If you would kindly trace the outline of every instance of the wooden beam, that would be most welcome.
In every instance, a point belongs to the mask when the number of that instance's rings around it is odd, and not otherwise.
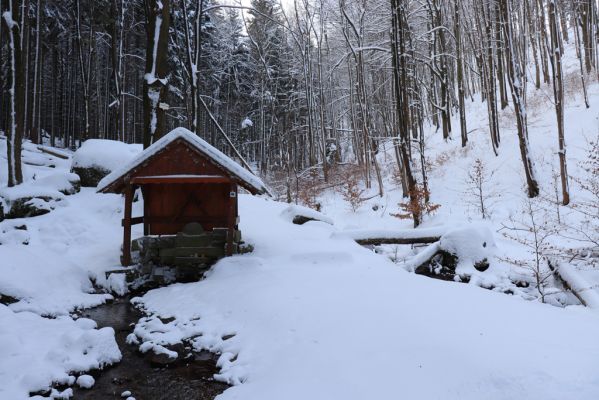
[[[133,188],[130,182],[126,182],[125,191],[125,206],[123,222],[123,249],[121,258],[121,262],[122,266],[127,266],[131,265],[131,225],[132,221],[131,216],[132,212]]]
[[[196,176],[190,175],[188,176],[153,176],[135,177],[131,179],[131,183],[140,185],[149,184],[178,184],[201,183],[230,183],[231,179],[225,176]]]

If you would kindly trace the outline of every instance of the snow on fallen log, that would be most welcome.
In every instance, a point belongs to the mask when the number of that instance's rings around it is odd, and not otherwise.
[[[415,272],[417,268],[421,266],[429,263],[434,256],[438,254],[440,250],[440,245],[438,241],[426,247],[423,251],[422,251],[404,263],[404,268],[410,272]]]
[[[599,292],[593,288],[594,287],[573,268],[569,264],[558,263],[555,267],[554,272],[566,283],[569,288],[584,305],[593,309],[599,310]]]
[[[449,229],[445,227],[437,227],[435,228],[412,229],[400,230],[350,230],[333,233],[333,237],[344,238],[349,238],[354,240],[361,245],[401,244],[410,244],[431,243],[438,242],[441,238]]]

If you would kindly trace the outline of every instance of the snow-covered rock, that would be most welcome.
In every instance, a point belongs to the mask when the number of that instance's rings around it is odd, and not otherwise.
[[[3,199],[0,203],[5,203],[3,214],[5,218],[9,219],[14,218],[23,218],[43,215],[56,208],[65,197],[65,195],[70,195],[76,193],[80,190],[80,181],[79,176],[73,173],[65,172],[57,172],[38,179],[32,179],[13,187],[0,188],[0,198]]]
[[[32,217],[46,214],[57,207],[58,203],[64,199],[64,195],[53,188],[42,186],[38,186],[35,181],[31,181],[12,187],[0,188],[0,196],[6,204],[3,217],[7,219]]]
[[[79,192],[81,187],[80,178],[77,174],[68,172],[57,172],[33,181],[37,187],[46,187],[54,189],[61,193],[65,195],[71,195]]]
[[[334,224],[334,221],[330,218],[322,213],[307,207],[299,205],[291,205],[284,210],[280,214],[282,218],[297,225],[301,225],[309,221],[320,221],[332,225]]]
[[[459,258],[458,259],[457,269],[471,267],[475,267],[478,269],[486,269],[490,260],[493,256],[496,249],[496,246],[493,234],[487,226],[475,224],[458,228],[445,233],[441,238],[439,242],[439,249]]]
[[[114,170],[129,162],[133,158],[142,151],[143,146],[139,144],[128,144],[117,141],[101,139],[87,139],[73,156],[71,170],[76,173],[81,177],[81,185],[88,187],[96,187],[99,181]]]
[[[80,387],[86,389],[90,389],[94,386],[95,382],[95,380],[91,375],[87,375],[86,374],[79,376],[76,381],[76,384]]]

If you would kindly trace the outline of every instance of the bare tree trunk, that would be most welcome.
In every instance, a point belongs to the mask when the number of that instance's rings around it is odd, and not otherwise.
[[[165,134],[166,126],[166,111],[168,107],[166,100],[168,85],[167,75],[168,71],[167,55],[168,49],[170,16],[169,11],[169,0],[145,0],[147,44],[146,51],[146,71],[144,77],[143,95],[144,107],[144,131],[143,138],[144,148],[149,146]]]
[[[40,80],[39,73],[41,69],[40,62],[40,41],[41,19],[41,10],[42,2],[41,0],[37,0],[36,7],[36,33],[35,46],[34,69],[34,74],[32,104],[33,109],[32,112],[32,124],[29,135],[30,139],[35,143],[40,143],[39,126],[38,111],[38,101],[40,96],[39,91],[39,86]]]
[[[530,154],[530,147],[528,141],[527,117],[525,100],[526,92],[526,78],[524,72],[525,60],[520,59],[520,54],[515,47],[515,43],[512,32],[513,26],[513,21],[509,18],[514,16],[511,9],[511,0],[501,0],[502,21],[506,43],[507,65],[508,63],[508,80],[511,91],[514,108],[517,124],[519,143],[528,189],[528,195],[531,199],[539,194],[539,187],[535,177],[532,158]]]
[[[23,182],[21,160],[21,150],[23,134],[24,110],[24,101],[25,89],[22,62],[23,61],[21,48],[22,34],[20,27],[22,24],[21,11],[22,3],[17,0],[5,0],[4,8],[2,9],[3,25],[7,30],[9,45],[10,68],[9,73],[10,102],[9,125],[7,132],[8,187],[14,186]],[[17,22],[21,19],[21,23]]]
[[[548,45],[548,50],[551,56],[551,61],[553,76],[553,83],[555,107],[556,111],[558,133],[559,157],[562,192],[562,205],[568,205],[570,201],[566,156],[566,150],[564,134],[564,107],[563,103],[564,99],[563,86],[562,59],[563,45],[560,31],[559,16],[555,0],[548,0],[548,4],[550,31],[551,41]]]
[[[87,68],[84,61],[83,50],[83,42],[81,28],[80,0],[77,0],[76,5],[76,14],[77,43],[79,64],[83,91],[84,111],[84,129],[80,138],[81,142],[85,140],[89,137],[90,131],[90,97],[89,93],[90,73],[91,65],[88,61]],[[88,43],[90,56],[93,51],[93,47],[91,41],[93,37],[91,22],[90,23],[90,43]],[[87,57],[89,62],[91,57]]]
[[[456,45],[456,66],[457,70],[456,72],[457,78],[458,96],[461,136],[461,144],[463,148],[467,145],[468,139],[466,120],[465,104],[464,81],[463,60],[463,56],[461,36],[461,21],[460,17],[461,11],[461,0],[454,0],[454,33]]]
[[[405,0],[391,0],[392,23],[391,38],[392,57],[394,78],[394,86],[396,101],[396,109],[400,140],[399,147],[402,165],[407,184],[411,204],[415,204],[418,202],[417,193],[418,189],[417,184],[412,172],[409,147],[410,143],[409,128],[409,103],[407,79],[407,67],[405,62],[406,56],[405,31],[408,27],[406,17],[407,12],[406,7]],[[422,216],[417,208],[413,207],[414,211],[412,214],[415,228],[420,225]]]
[[[575,38],[576,51],[579,62],[579,67],[581,82],[585,104],[587,110],[590,106],[588,98],[583,60],[583,55],[581,47],[581,41],[579,27],[579,18],[577,10],[575,14],[573,26]]]

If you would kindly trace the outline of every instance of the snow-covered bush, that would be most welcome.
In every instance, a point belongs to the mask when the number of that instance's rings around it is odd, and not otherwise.
[[[343,181],[341,188],[341,193],[345,201],[349,204],[352,211],[356,212],[365,200],[363,197],[365,190],[360,184],[360,182],[358,178],[359,174],[359,168],[352,168],[344,171],[341,177]]]
[[[569,230],[574,232],[575,238],[590,245],[592,247],[599,251],[599,135],[594,141],[589,143],[589,148],[586,160],[581,165],[585,173],[583,178],[573,177],[572,178],[579,188],[580,199],[569,206],[578,215],[579,219],[578,224],[570,224]]]
[[[505,237],[519,243],[528,249],[530,257],[522,259],[516,259],[509,257],[504,260],[520,268],[532,276],[532,281],[542,302],[545,302],[548,295],[553,291],[548,287],[553,274],[549,266],[549,259],[555,252],[551,244],[550,240],[556,233],[556,228],[552,225],[542,209],[537,206],[530,198],[526,198],[520,217],[510,217],[510,224],[503,224],[502,232]]]
[[[493,199],[498,196],[494,191],[491,185],[491,180],[495,172],[494,170],[489,170],[485,163],[481,158],[476,158],[467,174],[466,180],[465,201],[475,208],[482,219],[488,219],[491,215]]]

